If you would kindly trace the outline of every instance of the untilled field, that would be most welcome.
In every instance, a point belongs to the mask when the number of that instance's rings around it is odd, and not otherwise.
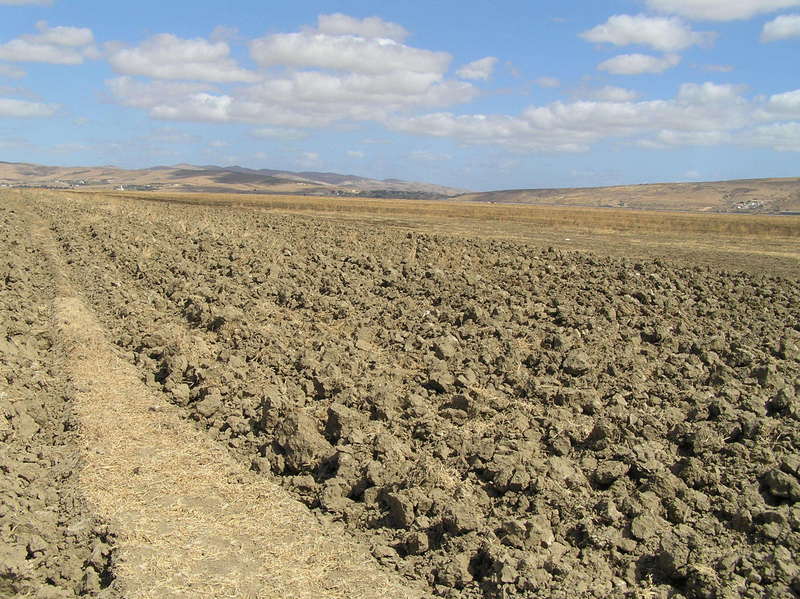
[[[123,357],[137,366],[143,380],[255,471],[283,483],[324,521],[369,544],[376,560],[439,596],[465,599],[499,597],[795,597],[800,595],[800,332],[800,283],[794,280],[557,251],[519,243],[430,235],[258,211],[28,196],[29,205],[52,230],[70,278],[100,318]],[[5,339],[35,339],[30,324],[6,333]],[[27,319],[15,304],[7,302],[4,318]],[[37,276],[24,257],[8,266]]]

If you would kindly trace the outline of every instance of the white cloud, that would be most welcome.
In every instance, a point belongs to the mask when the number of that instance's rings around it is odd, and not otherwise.
[[[635,44],[646,45],[660,51],[670,52],[684,49],[694,45],[705,45],[710,43],[715,39],[715,34],[710,32],[696,32],[679,19],[675,17],[649,17],[642,15],[635,16],[622,14],[611,16],[606,22],[580,34],[582,38],[590,42],[603,43],[610,43],[617,46],[622,46]]]
[[[608,85],[598,89],[588,90],[582,94],[585,98],[609,102],[627,102],[635,99],[640,95],[636,91],[616,86]]]
[[[253,123],[270,127],[260,130],[265,137],[276,131],[325,126],[335,122],[381,121],[394,113],[422,108],[443,107],[471,100],[479,93],[472,83],[445,78],[452,57],[448,54],[410,47],[387,37],[402,39],[408,32],[396,25],[377,18],[358,19],[337,14],[320,16],[318,28],[305,28],[297,33],[269,35],[252,41],[249,48],[253,59],[263,67],[276,67],[255,75],[236,66],[230,58],[228,44],[201,39],[185,40],[170,34],[156,35],[135,48],[107,45],[109,61],[116,70],[126,76],[106,82],[111,94],[119,103],[140,108],[158,119]],[[250,84],[222,90],[206,85],[184,87],[138,81],[127,75],[219,83],[240,82]],[[491,66],[488,61],[479,65],[486,69]]]
[[[0,45],[0,60],[5,60],[13,62],[42,62],[56,64],[81,64],[87,58],[97,58],[97,51],[93,44],[94,39],[92,31],[87,28],[65,27],[61,26],[51,27],[44,21],[40,21],[35,24],[39,34],[27,34]]]
[[[150,109],[179,103],[188,97],[205,91],[209,88],[206,84],[194,83],[161,81],[153,82],[142,82],[129,77],[125,76],[105,81],[107,86],[113,98],[123,105],[137,108]]]
[[[259,79],[258,75],[237,66],[234,60],[230,58],[230,48],[226,42],[210,42],[203,38],[183,39],[171,34],[158,34],[145,41],[140,46],[132,48],[110,46],[108,60],[116,72],[127,75],[139,75],[162,79],[175,79],[220,82],[253,82]]]
[[[317,32],[334,36],[353,35],[365,38],[377,38],[388,39],[398,42],[402,42],[408,37],[409,32],[399,24],[385,21],[377,17],[370,17],[359,19],[339,13],[318,16]]]
[[[748,19],[758,14],[766,13],[800,5],[800,0],[646,0],[646,4],[650,9],[670,14],[676,14],[692,19],[702,20],[725,21],[741,19]]]
[[[733,138],[732,133],[725,131],[688,131],[662,130],[653,137],[641,140],[638,144],[642,147],[654,149],[660,149],[672,147],[695,146],[715,146],[730,143]]]
[[[0,46],[0,59],[15,62],[42,62],[56,64],[70,65],[81,64],[84,60],[83,54],[75,50],[47,44],[41,44],[21,39],[14,39]]]
[[[78,47],[86,46],[91,44],[95,41],[91,29],[85,28],[67,27],[63,26],[49,27],[46,21],[40,21],[35,24],[40,34],[24,36],[22,37],[33,42],[47,44],[51,44],[59,46]]]
[[[6,98],[0,98],[0,117],[28,118],[41,117],[49,117],[54,115],[58,109],[57,105],[32,102]]]
[[[541,87],[546,88],[558,88],[561,84],[560,80],[554,77],[543,76],[545,77],[540,77],[534,80],[534,82]]]
[[[761,42],[770,42],[795,37],[800,37],[800,14],[792,14],[788,15],[782,15],[767,23],[763,27],[761,37]]]
[[[556,102],[542,106],[530,106],[518,116],[439,113],[413,117],[395,117],[388,122],[391,129],[415,134],[453,138],[464,143],[501,145],[520,150],[576,152],[588,150],[592,144],[609,139],[620,139],[652,147],[665,147],[668,142],[688,145],[709,144],[729,133],[752,124],[754,104],[741,96],[741,88],[731,85],[705,84],[683,84],[674,99],[645,101],[594,101]]]
[[[6,77],[14,79],[18,79],[23,78],[27,73],[23,70],[11,65],[0,64],[0,77]]]
[[[268,67],[276,65],[299,68],[319,68],[373,75],[397,72],[426,73],[442,75],[447,69],[452,57],[447,53],[413,48],[385,38],[368,39],[354,36],[336,36],[320,33],[302,32],[300,33],[276,34],[254,40],[250,43],[251,56],[260,66]]]
[[[769,97],[764,107],[757,114],[758,118],[765,120],[788,119],[800,119],[800,89],[792,91],[776,94]]]
[[[458,76],[464,79],[475,80],[487,80],[491,75],[498,59],[495,57],[486,57],[466,64],[459,69],[456,73]]]
[[[636,53],[620,55],[600,63],[597,68],[608,72],[612,74],[623,75],[634,75],[650,73],[660,73],[677,65],[680,61],[680,56],[673,54],[669,54],[662,57],[658,57]]]
[[[34,5],[49,6],[53,4],[53,0],[0,0],[0,5],[20,6],[25,5]]]
[[[785,123],[778,123],[757,127],[750,131],[745,140],[743,140],[746,144],[762,147],[770,147],[778,151],[789,151],[800,152],[800,122],[787,122]]]
[[[365,153],[363,151],[353,150],[348,150],[346,153],[348,157],[359,159],[361,159],[365,157]]]
[[[447,106],[472,99],[478,92],[470,83],[456,81],[438,81],[436,75],[407,72],[400,72],[378,76],[355,74],[333,74],[316,71],[302,71],[268,79],[258,84],[238,89],[230,94],[214,94],[205,86],[183,87],[167,82],[161,84],[137,82],[129,77],[122,77],[107,82],[112,94],[120,103],[145,109],[155,118],[181,120],[217,121],[221,122],[236,121],[274,125],[279,127],[304,128],[327,125],[339,121],[381,120],[395,112],[422,107]]]

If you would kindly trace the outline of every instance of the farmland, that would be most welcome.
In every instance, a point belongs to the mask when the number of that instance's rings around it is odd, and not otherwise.
[[[203,437],[174,436],[174,445],[210,443],[198,456],[217,455],[245,493],[267,483],[285,495],[287,522],[274,515],[274,537],[307,527],[346,545],[354,563],[338,564],[343,585],[328,596],[397,596],[397,590],[458,599],[499,597],[785,597],[800,588],[800,427],[800,218],[283,196],[45,192],[9,190],[0,196],[2,214],[4,335],[0,432],[8,443],[2,500],[16,509],[18,521],[3,526],[0,585],[32,593],[51,587],[107,596],[132,596],[125,566],[140,558],[130,512],[114,506],[114,497],[134,497],[137,484],[155,484],[157,460],[138,465],[135,445],[121,452],[108,423],[93,430],[93,418],[104,411],[102,380],[84,364],[93,354],[66,343],[82,305],[111,354],[150,397],[132,430],[154,428],[164,413]],[[320,548],[318,574],[285,568],[283,596],[301,596],[304,584],[319,591],[335,560]],[[269,572],[248,592],[271,597],[281,572]],[[165,559],[170,533],[149,536],[156,559]],[[52,481],[46,469],[71,454],[70,466]],[[119,405],[134,394],[107,388]],[[72,401],[94,393],[90,411]],[[40,514],[48,509],[58,512],[58,525]],[[65,310],[65,288],[75,310]],[[214,506],[200,503],[197,518]]]

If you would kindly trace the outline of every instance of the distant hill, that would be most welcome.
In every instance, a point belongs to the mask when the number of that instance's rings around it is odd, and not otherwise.
[[[312,195],[329,195],[431,200],[446,199],[462,202],[513,203],[547,206],[572,206],[763,214],[800,213],[800,178],[775,178],[683,183],[665,183],[589,188],[526,189],[473,192],[432,184],[391,179],[379,180],[347,174],[307,171],[298,172],[267,169],[251,169],[239,166],[192,165],[156,166],[146,169],[128,170],[110,166],[84,167],[57,167],[22,163],[0,162],[0,186],[130,190],[220,193],[270,193]]]
[[[172,166],[155,166],[147,169],[129,170],[109,166],[89,167],[56,167],[22,163],[0,162],[0,186],[138,190],[163,190],[183,192],[283,193],[310,195],[338,195],[424,199],[441,199],[464,193],[465,190],[425,183],[396,180],[378,180],[352,175],[322,172],[297,172],[266,169],[250,169],[238,166],[223,167],[211,165],[199,166],[184,164]]]
[[[453,199],[460,201],[492,203],[515,203],[535,205],[605,207],[657,210],[672,210],[708,212],[771,214],[800,212],[800,178],[768,178],[709,182],[675,183],[662,183],[594,188],[534,189],[510,190],[463,194]]]

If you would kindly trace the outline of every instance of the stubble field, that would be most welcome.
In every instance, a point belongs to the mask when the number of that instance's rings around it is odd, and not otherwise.
[[[800,594],[800,275],[798,219],[656,214],[498,206],[472,207],[334,200],[326,206],[294,199],[244,200],[9,192],[2,200],[5,248],[28,238],[20,227],[36,218],[49,230],[63,275],[98,318],[118,357],[133,365],[156,399],[194,423],[258,476],[280,484],[335,535],[367,547],[378,567],[431,595],[464,599],[499,597],[792,597]],[[0,585],[74,585],[88,595],[124,589],[125,580],[113,582],[114,519],[95,523],[72,543],[17,551],[15,568],[0,560]],[[5,295],[4,353],[49,333],[46,300],[37,312]],[[31,266],[36,246],[4,262],[6,293],[48,274]],[[34,456],[44,437],[21,432],[20,403],[2,399],[9,439]],[[7,394],[19,394],[19,372],[38,372],[51,358],[25,354],[3,367]],[[76,571],[50,583],[44,573],[63,555],[81,555]],[[55,367],[30,394],[37,401],[68,385]],[[5,496],[18,503],[33,492],[4,466]],[[0,541],[12,548],[30,541],[6,515]],[[34,508],[18,507],[19,518],[36,519]],[[58,346],[37,341],[36,352]],[[26,463],[26,457],[4,457],[10,463]]]

